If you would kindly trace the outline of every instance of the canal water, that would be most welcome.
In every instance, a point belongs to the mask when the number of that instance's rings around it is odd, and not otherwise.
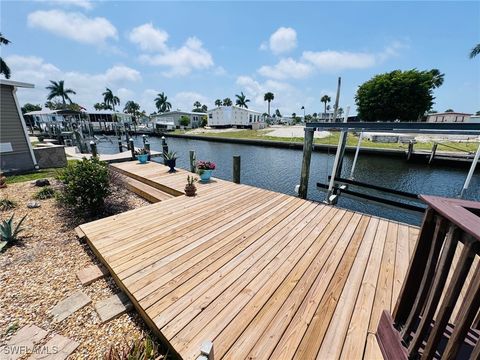
[[[241,155],[241,182],[250,185],[292,195],[295,195],[295,186],[299,184],[302,156],[302,150],[283,149],[268,147],[203,141],[178,138],[167,138],[169,150],[177,152],[177,168],[189,169],[189,150],[196,150],[197,160],[207,160],[215,162],[217,166],[213,176],[227,180],[232,180],[232,156]],[[384,156],[364,155],[360,152],[354,176],[355,180],[413,193],[454,197],[458,196],[465,180],[468,169],[436,165],[431,167],[425,164],[411,163],[399,158],[389,158]],[[422,214],[385,206],[363,200],[340,196],[338,206],[356,211],[412,224],[420,224]],[[319,201],[325,200],[325,191],[316,187],[317,182],[327,183],[327,178],[331,171],[334,159],[334,153],[312,153],[308,199]],[[468,190],[463,198],[480,201],[480,171],[477,170],[473,177]],[[112,142],[104,141],[97,144],[99,153],[118,153],[117,139],[112,138]],[[349,177],[353,156],[347,154],[344,161],[342,177]],[[152,136],[149,140],[152,150],[162,151],[160,138]],[[350,186],[349,189],[375,195],[381,195],[371,190]],[[142,137],[138,136],[134,138],[136,147],[143,147]],[[160,157],[155,161],[161,161]]]

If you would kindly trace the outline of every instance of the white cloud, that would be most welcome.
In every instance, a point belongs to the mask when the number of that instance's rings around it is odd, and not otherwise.
[[[304,51],[301,57],[297,60],[290,58],[282,58],[275,66],[265,65],[258,69],[258,73],[268,78],[280,80],[305,78],[311,75],[316,71],[328,72],[332,72],[351,69],[364,69],[373,67],[391,58],[399,55],[399,50],[406,47],[403,43],[397,42],[393,42],[380,52],[376,53],[362,52],[334,51],[330,50],[322,51]]]
[[[42,2],[51,4],[53,5],[79,7],[85,10],[89,10],[93,8],[93,4],[91,1],[87,0],[37,0],[38,2]]]
[[[281,27],[275,31],[270,37],[269,41],[268,46],[273,53],[278,54],[290,51],[294,49],[297,45],[297,35],[296,31],[292,28],[288,27]],[[267,43],[262,43],[259,49],[266,50],[267,48]]]
[[[269,78],[278,79],[278,80],[292,78],[297,79],[304,78],[310,75],[314,71],[313,67],[309,64],[299,62],[291,58],[287,58],[285,59],[281,59],[276,65],[272,66],[263,66],[257,71],[262,75]]]
[[[214,64],[212,56],[203,46],[202,42],[197,37],[189,37],[181,48],[170,47],[167,43],[169,35],[166,31],[154,27],[152,23],[147,23],[134,28],[128,35],[129,40],[138,46],[144,53],[139,56],[139,60],[143,63],[148,65],[165,67],[169,69],[163,72],[163,76],[172,77],[178,75],[184,76],[192,72],[192,70],[206,69],[211,68]],[[222,68],[217,68],[220,72]]]
[[[202,42],[197,37],[189,37],[183,46],[177,49],[172,49],[170,48],[163,52],[155,55],[145,54],[140,55],[140,60],[144,63],[156,66],[164,66],[170,69],[167,71],[163,72],[164,76],[171,77],[178,75],[184,76],[189,74],[193,70],[206,69],[212,67],[214,64],[212,56],[203,46]]]
[[[167,42],[169,36],[167,32],[163,30],[152,27],[154,26],[150,23],[148,23],[134,28],[130,33],[128,37],[130,41],[136,44],[144,51],[163,51],[167,50],[166,42]]]
[[[73,71],[63,71],[52,64],[45,62],[42,58],[31,56],[25,56],[13,55],[6,58],[5,60],[9,65],[15,80],[31,83],[35,85],[35,89],[22,89],[18,93],[21,103],[29,102],[44,105],[48,91],[44,88],[49,84],[49,80],[64,80],[66,87],[74,89],[77,94],[72,96],[72,100],[89,109],[93,109],[93,104],[102,100],[102,94],[107,86],[112,89],[115,93],[121,97],[122,105],[128,100],[134,99],[135,93],[126,87],[141,80],[140,74],[137,70],[121,65],[113,66],[102,73],[92,74]]]
[[[360,69],[372,67],[376,64],[376,57],[374,54],[364,53],[342,52],[326,50],[328,51],[321,51],[317,52],[309,51],[305,51],[302,56],[302,59],[314,65],[317,69],[330,71],[330,70],[353,69]]]
[[[104,45],[109,38],[117,39],[117,30],[106,18],[100,17],[90,18],[81,13],[73,12],[66,12],[59,10],[40,11],[31,12],[28,16],[28,25],[35,28],[40,28],[48,31],[56,35],[71,39],[81,43],[97,45]]]

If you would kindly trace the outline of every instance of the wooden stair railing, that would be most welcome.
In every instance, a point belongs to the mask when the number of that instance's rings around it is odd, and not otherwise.
[[[377,338],[380,348],[385,359],[431,359],[435,358],[450,359],[469,357],[473,359],[480,359],[480,342],[477,337],[468,336],[472,328],[480,322],[480,317],[476,319],[480,305],[480,262],[474,271],[452,327],[449,322],[476,256],[480,254],[480,202],[429,196],[419,196],[428,205],[412,259],[392,316],[386,310],[382,315],[377,332]],[[458,242],[464,243],[458,261],[453,261]],[[470,347],[465,350],[465,343],[469,343]],[[452,276],[448,282],[449,272]]]

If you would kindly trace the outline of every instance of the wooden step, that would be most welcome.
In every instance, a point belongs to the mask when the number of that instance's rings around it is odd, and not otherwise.
[[[174,197],[173,195],[167,193],[153,187],[137,180],[124,175],[123,180],[125,182],[126,188],[145,199],[150,202],[154,203],[167,200]]]

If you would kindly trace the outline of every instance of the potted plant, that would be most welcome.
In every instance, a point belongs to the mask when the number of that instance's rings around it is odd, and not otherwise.
[[[143,149],[135,150],[135,154],[140,164],[146,164],[148,159],[148,152],[144,147]]]
[[[216,167],[215,163],[208,161],[197,161],[196,166],[197,172],[203,182],[206,182],[210,180],[212,172]]]
[[[188,175],[187,178],[187,184],[185,187],[185,195],[191,197],[195,196],[196,194],[196,190],[197,190],[195,185],[194,183],[199,180],[193,176]]]
[[[169,173],[173,173],[177,171],[175,169],[176,163],[176,158],[177,160],[176,152],[165,152],[163,155],[165,165],[170,167]]]

